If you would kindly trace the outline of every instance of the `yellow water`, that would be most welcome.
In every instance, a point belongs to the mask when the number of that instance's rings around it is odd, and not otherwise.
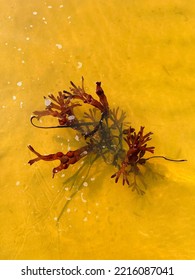
[[[195,103],[195,63],[195,34],[195,1],[176,0],[109,1],[71,0],[30,1],[12,0],[8,2],[1,0],[1,58],[1,123],[0,127],[1,137],[0,244],[0,259],[195,259],[195,161],[194,157],[195,117],[194,109]],[[127,112],[127,118],[133,127],[145,126],[147,131],[154,131],[153,144],[156,148],[156,154],[176,158],[186,158],[188,162],[176,163],[156,159],[151,162],[152,172],[145,174],[145,181],[148,187],[145,196],[141,197],[120,183],[116,184],[110,177],[115,171],[114,167],[108,166],[101,160],[97,162],[86,180],[88,186],[84,188],[72,199],[57,226],[56,219],[70,195],[62,183],[78,169],[76,165],[53,178],[51,172],[56,163],[40,162],[30,167],[27,163],[33,156],[26,146],[30,144],[41,153],[65,152],[72,147],[79,147],[69,130],[40,130],[32,127],[29,121],[32,111],[44,108],[42,96],[68,88],[70,79],[79,84],[84,75],[87,91],[93,94],[95,90],[95,82],[101,80],[111,108],[118,106]]]

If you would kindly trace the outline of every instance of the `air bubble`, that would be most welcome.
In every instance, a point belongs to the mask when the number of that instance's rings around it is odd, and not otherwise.
[[[62,45],[60,44],[56,44],[56,46],[58,49],[62,49]]]
[[[67,120],[71,120],[70,121],[75,119],[75,116],[73,115],[71,115],[67,117],[69,119]]]
[[[45,106],[49,106],[51,104],[51,100],[46,98],[45,99]]]
[[[88,200],[84,199],[83,195],[83,191],[81,194],[81,198],[82,202],[86,203],[87,201]]]
[[[78,62],[77,65],[77,67],[78,69],[82,68],[82,62]]]
[[[22,81],[18,81],[20,82],[17,82],[17,86],[20,86],[18,87],[22,86]]]

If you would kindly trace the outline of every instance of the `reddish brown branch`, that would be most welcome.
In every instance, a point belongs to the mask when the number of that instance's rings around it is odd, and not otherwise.
[[[115,182],[117,183],[121,175],[123,176],[123,186],[126,182],[129,186],[129,182],[128,178],[129,174],[132,170],[133,168],[133,172],[137,172],[139,171],[138,164],[144,164],[145,162],[143,157],[145,154],[145,152],[149,152],[154,153],[154,147],[147,147],[147,142],[151,140],[150,135],[152,135],[151,131],[145,135],[143,134],[144,130],[144,127],[140,127],[140,129],[138,133],[136,133],[134,128],[130,127],[129,128],[129,129],[123,131],[124,134],[127,135],[124,139],[128,145],[129,149],[126,153],[125,159],[122,162],[121,166],[117,172],[111,176],[111,178],[115,178]]]
[[[61,164],[57,167],[53,169],[53,176],[60,171],[69,167],[69,165],[74,164],[80,160],[81,158],[85,157],[88,153],[92,151],[92,148],[90,144],[87,145],[74,151],[69,151],[65,154],[61,153],[63,152],[54,153],[56,154],[42,155],[33,149],[35,148],[33,148],[30,144],[28,147],[30,150],[32,152],[37,155],[37,156],[38,157],[31,160],[30,159],[28,163],[31,165],[36,162],[40,160],[49,161],[60,160]]]

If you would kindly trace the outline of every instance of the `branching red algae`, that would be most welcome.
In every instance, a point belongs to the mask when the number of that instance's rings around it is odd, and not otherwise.
[[[106,96],[101,86],[101,82],[96,82],[96,94],[99,100],[96,99],[85,91],[84,86],[84,80],[82,77],[82,83],[81,87],[77,86],[71,81],[70,91],[59,92],[56,97],[52,94],[45,98],[45,110],[33,112],[33,117],[31,117],[31,122],[35,127],[42,128],[71,128],[81,135],[85,139],[86,145],[73,151],[69,151],[65,154],[61,152],[47,155],[40,155],[30,144],[28,147],[37,157],[27,162],[31,165],[40,160],[48,161],[59,160],[61,164],[53,169],[53,176],[62,170],[69,168],[69,166],[75,164],[81,159],[91,154],[95,154],[96,158],[101,157],[107,162],[107,154],[113,155],[111,164],[117,167],[118,171],[110,177],[115,179],[116,184],[122,176],[122,183],[131,186],[132,190],[136,190],[138,194],[144,194],[144,192],[136,182],[136,177],[140,172],[140,166],[145,165],[147,161],[153,158],[161,158],[168,160],[180,162],[185,160],[175,160],[167,158],[163,156],[153,156],[146,158],[145,153],[154,153],[155,146],[147,146],[151,139],[152,132],[144,133],[144,128],[142,125],[137,133],[125,120],[126,116],[125,112],[119,110],[119,108],[115,109],[110,109]],[[34,122],[35,119],[39,120],[46,116],[51,116],[58,119],[58,125],[46,127],[37,125]],[[82,118],[78,118],[77,112],[77,108],[87,103],[90,107],[89,112],[84,112]],[[130,183],[130,174],[134,173],[134,179]],[[126,148],[123,146],[126,142]]]

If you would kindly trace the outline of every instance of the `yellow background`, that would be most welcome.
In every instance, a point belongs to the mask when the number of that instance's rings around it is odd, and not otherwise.
[[[0,259],[195,259],[195,150],[194,146],[195,128],[195,74],[195,2],[191,0],[119,0],[98,1],[82,0],[59,0],[39,1],[10,0],[1,2],[0,16],[1,28],[0,78],[1,82],[1,118],[0,131],[1,135],[0,218]],[[116,169],[100,160],[95,164],[87,180],[88,187],[84,187],[70,203],[57,226],[55,220],[70,194],[62,183],[78,169],[76,165],[51,179],[51,170],[57,163],[40,162],[30,167],[26,162],[35,156],[26,148],[29,143],[41,153],[66,152],[69,147],[80,147],[69,130],[40,130],[31,126],[29,121],[32,111],[45,108],[42,96],[68,88],[70,79],[79,84],[84,75],[87,92],[93,94],[95,90],[95,82],[101,80],[111,108],[118,106],[127,112],[127,119],[133,127],[145,126],[146,133],[151,130],[154,134],[152,142],[156,149],[154,153],[172,158],[184,158],[189,161],[182,163],[168,162],[156,159],[150,162],[153,172],[144,174],[147,187],[146,196],[140,197],[129,188],[122,186],[121,181],[116,185],[110,177]]]

